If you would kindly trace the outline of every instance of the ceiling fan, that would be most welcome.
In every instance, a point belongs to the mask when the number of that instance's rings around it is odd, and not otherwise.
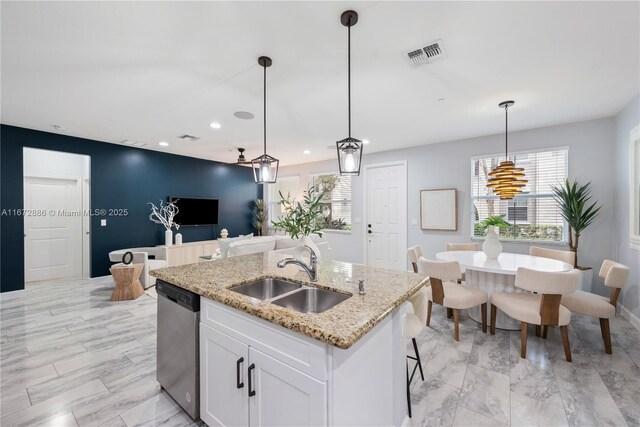
[[[239,155],[237,160],[235,163],[231,163],[231,164],[242,165],[251,165],[251,161],[249,159],[249,161],[245,158],[244,153],[245,149],[240,147],[237,148]]]

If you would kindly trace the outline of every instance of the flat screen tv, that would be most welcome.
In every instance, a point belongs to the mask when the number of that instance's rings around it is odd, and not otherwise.
[[[174,219],[176,223],[182,226],[209,226],[218,224],[218,211],[219,199],[201,198],[169,197],[170,202],[175,203],[179,210]]]

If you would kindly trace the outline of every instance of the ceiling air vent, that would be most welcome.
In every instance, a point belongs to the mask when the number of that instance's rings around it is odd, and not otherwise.
[[[195,142],[201,139],[201,138],[187,134],[182,135],[177,137],[182,140],[191,142]]]
[[[134,147],[142,147],[147,145],[146,143],[134,141],[132,140],[124,140],[120,142],[122,143],[121,144]]]
[[[447,57],[441,40],[436,40],[422,47],[410,50],[404,54],[411,64],[416,65],[430,63],[436,60]]]

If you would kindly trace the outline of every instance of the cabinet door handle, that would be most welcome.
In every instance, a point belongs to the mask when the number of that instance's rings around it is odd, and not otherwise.
[[[244,361],[244,358],[242,357],[237,360],[237,368],[236,372],[237,388],[239,389],[244,387],[244,383],[240,381],[241,369],[241,365]]]
[[[252,378],[252,372],[255,368],[255,364],[251,364],[248,368],[248,396],[251,397],[255,396],[256,393],[254,389],[253,391]]]

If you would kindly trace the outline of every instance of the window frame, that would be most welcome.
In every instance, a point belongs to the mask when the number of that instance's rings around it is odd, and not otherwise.
[[[472,241],[484,241],[486,237],[475,236],[475,221],[474,200],[485,200],[490,199],[499,200],[498,196],[474,196],[473,192],[475,172],[475,164],[477,160],[489,158],[502,158],[505,154],[488,154],[484,155],[472,156],[470,159],[470,204],[469,217],[470,221],[469,228]],[[558,146],[556,147],[550,147],[510,152],[508,157],[515,157],[524,155],[558,151],[566,151],[564,167],[566,177],[569,177],[569,166],[570,146]],[[568,244],[568,227],[566,222],[563,218],[563,227],[562,240],[558,241],[527,239],[520,239],[500,238],[500,241],[510,243],[522,243],[529,244],[534,243],[548,245],[564,246]],[[538,194],[516,195],[513,200],[528,199],[547,199],[554,194],[550,193],[540,193]]]
[[[316,177],[329,175],[333,175],[340,176],[340,172],[331,171],[333,172],[327,172],[313,173],[308,175],[309,184],[315,185],[314,181]],[[351,229],[347,230],[342,230],[327,228],[323,228],[322,231],[324,233],[347,234],[351,234],[353,229],[353,221],[350,222]],[[331,204],[335,203],[348,201],[348,203],[353,210],[353,198],[352,196],[349,200],[330,199],[329,201]],[[351,190],[352,188],[353,180],[351,176]]]
[[[640,186],[640,124],[630,131],[629,148],[629,204],[629,244],[630,248],[635,250],[640,251],[640,197],[637,191],[637,186]]]

